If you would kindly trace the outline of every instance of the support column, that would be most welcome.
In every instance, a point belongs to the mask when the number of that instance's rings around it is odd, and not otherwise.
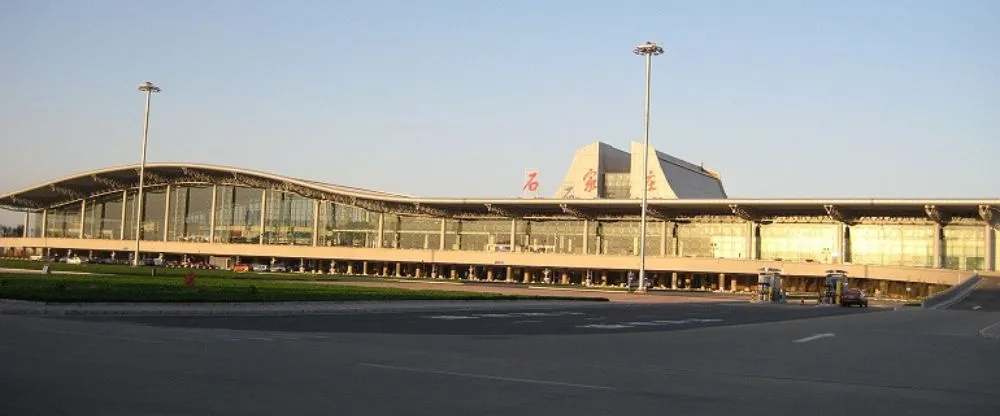
[[[985,271],[996,271],[996,261],[995,230],[991,224],[987,221],[985,236]]]
[[[400,262],[396,262],[395,265],[395,277],[401,277],[402,273],[402,266]]]
[[[26,212],[24,218],[24,223],[22,233],[22,237],[25,238],[29,237],[30,223],[30,217],[31,213],[30,212]]]
[[[752,259],[756,260],[757,258],[755,251],[756,245],[756,232],[757,224],[751,221],[747,223],[747,229],[748,229],[746,241],[745,254],[746,259]]]
[[[935,223],[935,227],[933,241],[933,268],[943,268],[943,259],[944,253],[942,249],[943,230],[943,226],[939,223]],[[986,242],[990,241],[988,237]],[[989,230],[989,225],[986,226]]]
[[[730,291],[734,293],[738,292],[738,280],[739,280],[738,276],[731,279],[730,284],[731,282],[731,287]]]
[[[260,218],[259,225],[260,227],[259,244],[264,245],[266,226],[266,219],[267,197],[267,189],[262,190],[262,194],[260,208]]]
[[[312,246],[318,246],[319,228],[319,221],[320,201],[317,199],[313,199],[313,221],[312,242]]]
[[[836,240],[834,249],[837,254],[836,261],[833,262],[837,264],[842,264],[846,262],[845,256],[846,254],[846,229],[846,225],[842,223],[838,223]]]
[[[509,266],[506,269],[506,276],[505,281],[510,282],[514,281],[513,280],[513,268]]]
[[[440,233],[439,246],[439,250],[445,250],[446,234],[446,219],[442,218],[440,224]]]
[[[667,229],[668,229],[666,221],[662,221],[660,225],[661,225],[661,231],[660,252],[660,256],[666,257],[667,253]]]
[[[42,212],[42,216],[41,233],[40,237],[45,238],[47,237],[47,209],[43,209]],[[124,208],[123,211],[124,213]]]
[[[213,184],[212,188],[212,192],[211,211],[209,221],[209,243],[215,243],[215,238],[217,202],[217,196],[218,186]]]
[[[387,277],[389,274],[389,268],[388,263],[383,263],[381,274],[382,277]]]
[[[384,234],[384,221],[385,213],[379,213],[378,216],[377,227],[377,231],[375,244],[377,248],[383,248]]]
[[[510,251],[515,253],[517,245],[515,241],[516,235],[517,225],[516,218],[511,218],[510,245]]]
[[[80,222],[78,232],[78,238],[83,239],[84,237],[85,225],[86,199],[81,200],[80,217]]]
[[[724,273],[720,273],[718,277],[718,290],[721,291],[725,291],[726,287],[726,277]]]
[[[582,253],[585,255],[589,254],[589,228],[590,230],[589,224],[589,220],[585,219],[583,222],[583,246]]]
[[[363,261],[362,264],[362,274],[367,276],[368,274],[368,263],[367,261]]]
[[[678,284],[678,273],[676,272],[672,272],[671,275],[671,289],[672,289],[676,290],[678,287],[677,282]]]
[[[456,246],[457,246],[456,250],[460,250],[461,248],[462,234],[462,222],[459,218],[459,220],[456,220]]]
[[[491,283],[494,279],[494,273],[492,267],[488,267],[490,268],[487,268],[486,280]]]
[[[171,202],[172,187],[169,183],[166,187],[165,200],[164,211],[163,232],[162,241],[168,241],[170,212]]]
[[[122,204],[121,218],[120,227],[120,239],[122,240],[126,239],[126,230],[127,208],[127,190],[123,191]],[[44,217],[43,215],[43,231],[44,229]]]

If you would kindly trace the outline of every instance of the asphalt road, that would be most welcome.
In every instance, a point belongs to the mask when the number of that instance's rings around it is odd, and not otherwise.
[[[902,414],[911,415],[1000,415],[1000,340],[979,336],[979,330],[1000,320],[1000,313],[940,310],[738,305],[609,305],[597,307],[490,312],[414,312],[402,314],[340,315],[296,317],[125,317],[118,319],[72,319],[0,315],[0,415],[70,414],[75,415],[315,414],[328,415],[623,415],[627,414],[742,415]]]
[[[1000,312],[1000,277],[985,277],[967,297],[951,305],[948,309],[988,312]]]

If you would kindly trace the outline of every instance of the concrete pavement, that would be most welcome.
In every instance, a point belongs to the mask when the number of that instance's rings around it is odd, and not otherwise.
[[[1000,341],[979,336],[980,330],[1000,320],[1000,313],[913,309],[893,310],[735,304],[647,305],[609,303],[605,306],[552,309],[541,315],[514,309],[474,318],[438,318],[457,312],[425,310],[400,314],[288,317],[179,317],[63,318],[0,315],[0,406],[0,414],[178,414],[467,415],[606,415],[611,414],[760,415],[845,414],[982,415],[1000,413]],[[611,323],[601,327],[579,328],[585,322]],[[537,326],[536,330],[517,330],[518,326]]]

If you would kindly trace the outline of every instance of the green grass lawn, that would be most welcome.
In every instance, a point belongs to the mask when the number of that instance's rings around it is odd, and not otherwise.
[[[204,270],[181,268],[172,268],[141,266],[137,267],[127,265],[85,264],[77,265],[52,262],[51,271],[67,271],[124,276],[140,276],[151,277],[155,269],[156,277],[181,277],[193,272],[197,277],[216,278],[245,279],[290,280],[329,280],[338,276],[334,275],[287,273],[274,273],[262,274],[249,272],[245,273],[239,273],[228,270]],[[0,260],[0,268],[40,270],[44,263],[40,261],[20,260]]]
[[[183,277],[162,276],[152,277],[92,275],[51,275],[8,273],[0,273],[0,298],[52,302],[235,302],[258,301],[351,301],[374,300],[461,300],[574,299],[567,297],[544,297],[510,296],[488,293],[456,292],[429,290],[412,290],[397,288],[378,288],[323,284],[303,282],[257,281],[215,277],[197,278],[193,287],[185,286]]]

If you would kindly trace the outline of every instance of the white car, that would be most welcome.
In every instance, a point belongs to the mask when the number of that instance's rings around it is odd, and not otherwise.
[[[265,272],[269,271],[269,269],[268,265],[264,264],[256,264],[252,266],[252,270],[255,272]]]
[[[271,272],[280,273],[287,273],[289,269],[285,266],[280,264],[276,264],[269,267]]]
[[[73,264],[77,265],[87,263],[90,261],[87,257],[74,256],[69,258],[66,261],[67,264]]]

